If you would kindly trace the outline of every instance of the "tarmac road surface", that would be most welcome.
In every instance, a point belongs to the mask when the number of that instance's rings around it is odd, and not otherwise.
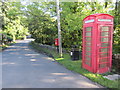
[[[28,40],[21,40],[17,41],[17,43],[13,45],[8,47],[8,49],[4,50],[2,53],[2,62],[0,65],[1,67],[2,65],[2,88],[103,88],[102,86],[97,84],[93,82],[87,78],[79,74],[72,72],[68,70],[64,67],[56,62],[51,58],[45,55],[40,54],[36,52],[28,47],[28,43],[32,40],[30,39],[26,39]]]

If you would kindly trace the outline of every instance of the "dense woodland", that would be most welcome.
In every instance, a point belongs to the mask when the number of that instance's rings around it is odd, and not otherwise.
[[[54,45],[54,39],[58,37],[57,23],[56,16],[56,2],[28,2],[25,4],[22,2],[0,2],[0,27],[1,25],[0,34],[2,36],[0,40],[0,41],[2,45],[7,43],[7,41],[14,41],[17,39],[22,39],[26,37],[24,36],[31,34],[35,41],[42,44]],[[87,16],[91,14],[100,13],[106,13],[111,15],[114,16],[114,32],[113,49],[113,53],[120,53],[120,1],[118,2],[60,2],[60,14],[61,18],[60,20],[61,24],[62,44],[63,48],[70,49],[72,45],[78,45],[81,50],[82,36],[82,28],[83,22],[82,20]]]

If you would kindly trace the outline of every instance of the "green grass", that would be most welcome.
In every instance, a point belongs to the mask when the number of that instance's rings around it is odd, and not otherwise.
[[[82,65],[82,60],[75,61],[71,61],[70,58],[70,56],[69,55],[65,55],[63,59],[62,57],[61,61],[60,58],[55,58],[57,61],[58,62],[60,63],[68,69],[81,74],[84,76],[85,76],[91,80],[100,84],[108,88],[117,88],[118,86],[118,82],[120,82],[120,80],[116,80],[112,81],[107,79],[102,76],[107,75],[110,73],[102,74],[104,75],[100,74],[95,74],[90,72],[85,69],[83,69],[81,65]]]
[[[32,45],[33,48],[39,52],[40,52],[44,53],[42,52],[49,54],[47,55],[52,55],[57,62],[58,62],[68,69],[75,72],[83,75],[84,76],[85,76],[91,80],[102,85],[103,86],[109,88],[115,88],[115,90],[117,90],[118,86],[118,81],[120,84],[120,79],[118,80],[113,80],[115,81],[109,80],[103,77],[105,75],[113,74],[109,72],[105,74],[95,74],[90,72],[85,69],[83,69],[81,65],[82,65],[82,60],[74,61],[72,61],[69,54],[63,54],[63,58],[60,58],[58,54],[59,53],[57,53],[54,51],[50,51],[50,50],[45,48],[41,48],[37,43],[32,42],[32,43],[29,44]]]

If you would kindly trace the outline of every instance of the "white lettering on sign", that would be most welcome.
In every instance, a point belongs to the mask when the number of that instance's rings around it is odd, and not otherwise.
[[[104,21],[111,22],[113,20],[109,19],[98,19],[98,21]]]
[[[85,21],[85,23],[95,22],[94,21],[94,19],[89,20]]]

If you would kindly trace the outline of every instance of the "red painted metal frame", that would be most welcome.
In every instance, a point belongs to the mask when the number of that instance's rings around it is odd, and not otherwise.
[[[86,69],[91,72],[96,73],[104,73],[110,71],[112,64],[112,46],[113,30],[113,16],[112,16],[108,14],[93,14],[91,15],[90,15],[85,18],[84,17],[83,24],[83,34],[82,39],[83,37],[82,42],[82,67]],[[90,36],[85,36],[86,34],[86,29],[87,27],[91,27],[92,28],[91,35],[91,57],[90,55],[91,59],[90,61],[91,65],[90,66],[84,62],[87,60],[85,58],[86,54],[85,56],[86,52],[85,51],[86,45],[85,43],[87,42],[85,38]],[[107,60],[109,61],[100,63],[100,54],[105,53],[105,52],[100,52],[100,48],[108,48],[106,47],[101,47],[101,37],[108,38],[109,38],[109,41],[107,42],[106,43],[110,42],[109,43],[109,47],[108,45],[109,50],[107,52],[109,55],[107,55]],[[109,28],[109,31],[105,31],[103,32],[107,32],[110,34],[106,37],[104,36],[100,36],[101,31],[102,33],[101,29],[104,25],[105,28],[105,26]],[[101,69],[99,65],[105,64],[103,63],[105,63],[107,64],[106,67],[102,68]],[[103,60],[106,57],[102,57]],[[98,20],[99,18],[99,22]],[[87,32],[89,32],[88,30]],[[106,42],[102,42],[104,43]],[[110,20],[112,21],[109,21]]]

